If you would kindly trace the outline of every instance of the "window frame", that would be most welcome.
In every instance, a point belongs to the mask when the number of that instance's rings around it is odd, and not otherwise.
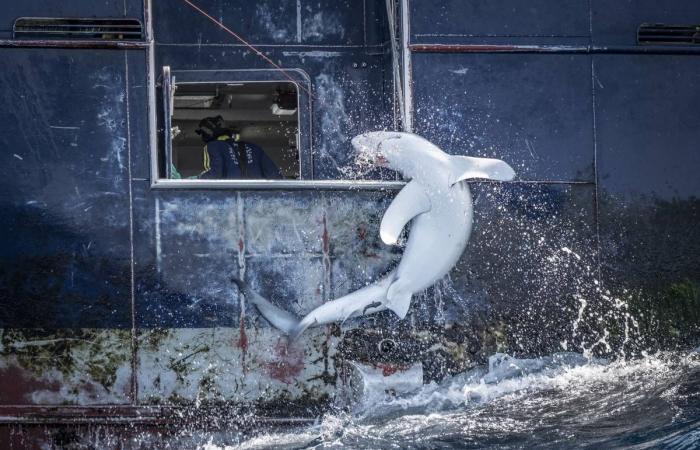
[[[150,154],[151,189],[184,189],[275,190],[301,190],[310,189],[333,190],[393,190],[402,188],[406,183],[402,181],[370,180],[314,180],[312,129],[312,103],[309,93],[312,89],[310,76],[301,69],[250,69],[176,70],[164,65],[161,69],[159,93],[162,97],[160,104],[153,97],[152,106],[156,115],[152,129],[153,136]],[[170,179],[167,166],[168,156],[172,159],[172,144],[169,140],[172,114],[165,113],[173,108],[171,95],[166,95],[165,89],[171,89],[178,84],[199,84],[242,83],[247,82],[292,82],[297,89],[298,105],[298,142],[300,173],[300,179]],[[166,162],[165,174],[160,171],[161,152],[165,152]]]
[[[309,180],[313,178],[311,127],[311,104],[308,93],[310,89],[310,79],[307,74],[297,69],[281,71],[270,69],[234,69],[212,70],[173,70],[168,66],[162,66],[161,89],[162,101],[159,110],[161,126],[158,131],[158,144],[151,154],[151,168],[152,180],[151,187],[222,187],[247,187],[253,184],[267,185],[271,182],[278,182]],[[216,180],[194,179],[184,180],[170,178],[170,164],[172,160],[172,117],[174,109],[173,99],[175,85],[202,85],[232,83],[278,83],[280,82],[293,83],[297,91],[298,111],[298,128],[297,137],[299,157],[299,180],[248,180],[226,179]],[[162,157],[165,159],[165,167],[161,170]]]

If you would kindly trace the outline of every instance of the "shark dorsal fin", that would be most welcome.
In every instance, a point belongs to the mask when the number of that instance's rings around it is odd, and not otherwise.
[[[417,181],[413,180],[406,185],[397,195],[387,209],[382,219],[380,229],[380,236],[383,242],[388,245],[394,245],[398,240],[399,235],[406,224],[416,216],[431,209],[431,203],[423,188]]]
[[[511,181],[515,176],[515,172],[508,164],[498,159],[470,157],[466,156],[450,156],[451,173],[450,174],[450,186],[460,181],[473,178],[484,179],[488,179],[500,181]]]

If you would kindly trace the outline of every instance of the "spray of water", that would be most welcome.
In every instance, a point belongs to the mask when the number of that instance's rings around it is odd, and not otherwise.
[[[653,447],[674,444],[679,448],[692,448],[700,442],[700,355],[692,353],[662,353],[633,361],[590,359],[581,354],[561,353],[541,358],[521,359],[502,354],[492,355],[488,364],[438,383],[431,383],[405,395],[391,398],[379,389],[369,389],[353,414],[340,412],[326,415],[318,424],[289,432],[272,432],[240,437],[241,441],[221,446],[211,442],[201,448],[207,450],[234,449],[311,448],[477,448],[506,445],[552,447],[595,444],[622,448],[642,444]]]

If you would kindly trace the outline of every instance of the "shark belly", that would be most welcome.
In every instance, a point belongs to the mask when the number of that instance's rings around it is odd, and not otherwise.
[[[433,209],[429,212],[416,217],[412,224],[408,242],[396,274],[396,283],[401,283],[403,290],[415,293],[427,288],[446,275],[460,258],[467,244],[472,229],[472,202],[468,187],[465,183],[460,186],[454,186],[447,198],[442,198],[439,204],[435,200]]]

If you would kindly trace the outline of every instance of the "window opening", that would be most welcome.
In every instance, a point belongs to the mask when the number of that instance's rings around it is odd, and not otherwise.
[[[166,143],[166,174],[169,179],[300,179],[299,136],[299,110],[297,85],[290,82],[261,82],[179,83],[173,76],[169,84],[164,86],[166,111],[170,111],[169,125],[171,142]]]

